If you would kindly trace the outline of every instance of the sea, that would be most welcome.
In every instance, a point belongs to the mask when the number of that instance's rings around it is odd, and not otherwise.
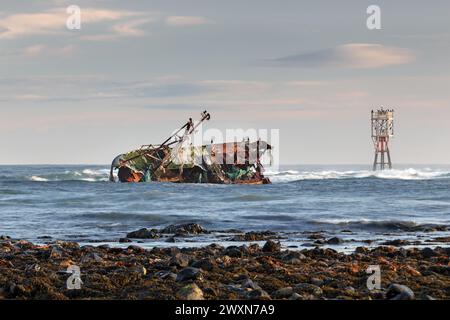
[[[131,244],[117,242],[129,232],[142,228],[162,228],[172,224],[198,223],[211,232],[207,234],[187,237],[132,240],[143,247],[166,246],[203,246],[214,242],[225,245],[240,245],[231,238],[239,232],[258,231],[273,231],[284,247],[293,248],[313,247],[319,245],[311,239],[311,233],[321,232],[326,239],[337,237],[342,240],[337,244],[319,244],[345,251],[362,245],[373,246],[397,239],[404,240],[406,245],[419,246],[447,246],[450,233],[445,227],[450,225],[450,166],[438,165],[401,165],[392,170],[372,172],[369,165],[290,165],[267,169],[265,174],[271,179],[272,185],[224,185],[202,184],[146,183],[131,184],[108,182],[109,165],[29,165],[23,166],[0,166],[0,234],[40,243],[62,240],[94,245],[126,246]]]

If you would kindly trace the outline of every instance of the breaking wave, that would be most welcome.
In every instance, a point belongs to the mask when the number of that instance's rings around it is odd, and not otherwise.
[[[278,183],[300,181],[304,180],[351,179],[382,179],[405,180],[423,180],[446,179],[450,179],[450,170],[436,170],[428,168],[422,169],[417,169],[410,168],[406,169],[400,169],[380,171],[358,170],[304,170],[289,170],[273,171],[269,170],[265,172],[265,175],[270,178],[273,183]],[[43,172],[42,174],[37,172],[26,176],[26,180],[38,182],[69,181],[101,182],[109,180],[109,168],[81,168],[76,170],[65,170],[57,172]]]
[[[109,169],[84,169],[82,170],[67,170],[62,172],[52,173],[46,173],[33,175],[27,178],[28,180],[38,182],[44,182],[67,181],[79,181],[94,182],[109,181]]]
[[[304,180],[314,180],[337,179],[354,179],[371,178],[386,179],[409,180],[425,180],[450,178],[450,171],[444,171],[428,169],[416,169],[410,168],[408,169],[397,170],[373,171],[364,170],[358,171],[336,171],[332,170],[314,171],[298,171],[294,170],[278,171],[266,171],[265,175],[269,177],[272,182],[288,182]]]
[[[437,223],[419,223],[414,221],[404,220],[381,220],[361,219],[357,220],[341,219],[320,219],[311,221],[312,224],[328,226],[333,225],[342,228],[346,228],[354,230],[362,229],[363,230],[390,231],[404,231],[408,232],[419,231],[428,231],[433,229],[444,230],[448,230],[449,226],[445,224]]]

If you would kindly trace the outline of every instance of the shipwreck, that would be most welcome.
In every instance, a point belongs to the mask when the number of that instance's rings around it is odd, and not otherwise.
[[[131,182],[160,182],[193,183],[236,184],[269,184],[271,180],[263,175],[264,168],[260,158],[266,153],[271,153],[272,147],[267,142],[259,140],[251,142],[248,138],[240,142],[220,143],[196,146],[192,144],[191,137],[201,123],[210,119],[210,114],[205,110],[201,115],[201,119],[195,123],[191,118],[173,134],[160,144],[154,145],[143,145],[138,149],[119,155],[112,161],[110,173],[110,181]]]

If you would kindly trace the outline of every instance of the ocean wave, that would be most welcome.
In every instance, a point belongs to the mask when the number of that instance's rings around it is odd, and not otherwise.
[[[409,169],[397,169],[381,171],[357,170],[349,170],[345,171],[333,170],[315,170],[304,171],[298,170],[266,171],[265,175],[270,178],[273,183],[278,183],[300,181],[304,180],[351,179],[381,179],[404,180],[422,180],[445,179],[450,179],[450,171],[442,170],[434,170],[429,168],[421,169],[407,168]],[[38,174],[27,176],[27,180],[37,182],[60,181],[74,181],[97,182],[109,181],[109,168],[81,168],[76,170],[67,170],[60,172],[53,172]]]
[[[71,181],[99,182],[110,180],[109,179],[109,169],[94,169],[86,168],[88,169],[72,170],[66,170],[62,172],[49,173],[45,173],[33,175],[27,178],[29,181],[42,182]]]
[[[450,177],[450,171],[444,171],[428,169],[416,169],[411,168],[407,169],[398,170],[372,171],[365,170],[355,171],[336,171],[332,170],[314,171],[298,171],[294,170],[278,171],[268,171],[264,174],[269,177],[272,182],[289,182],[305,180],[345,179],[365,179],[370,178],[402,180],[421,180],[442,179]]]
[[[332,225],[337,226],[341,228],[370,230],[387,231],[404,231],[408,232],[419,231],[429,231],[435,229],[440,229],[445,230],[450,227],[444,224],[418,223],[414,221],[406,220],[379,220],[361,219],[357,220],[341,219],[319,219],[317,220],[310,221],[310,223],[318,225]]]

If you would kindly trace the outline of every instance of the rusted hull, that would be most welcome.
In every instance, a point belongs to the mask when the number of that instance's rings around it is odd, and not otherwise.
[[[271,181],[263,175],[263,167],[260,158],[266,151],[270,151],[272,147],[266,142],[260,140],[252,142],[248,139],[246,141],[195,146],[190,143],[188,137],[191,136],[200,123],[210,119],[210,114],[205,111],[201,113],[202,119],[195,125],[191,119],[177,131],[160,145],[145,145],[138,149],[118,156],[112,161],[110,176],[110,181],[116,181],[113,170],[118,170],[117,177],[120,182],[159,182],[192,183],[241,184],[267,184]],[[177,135],[184,130],[182,137]]]

